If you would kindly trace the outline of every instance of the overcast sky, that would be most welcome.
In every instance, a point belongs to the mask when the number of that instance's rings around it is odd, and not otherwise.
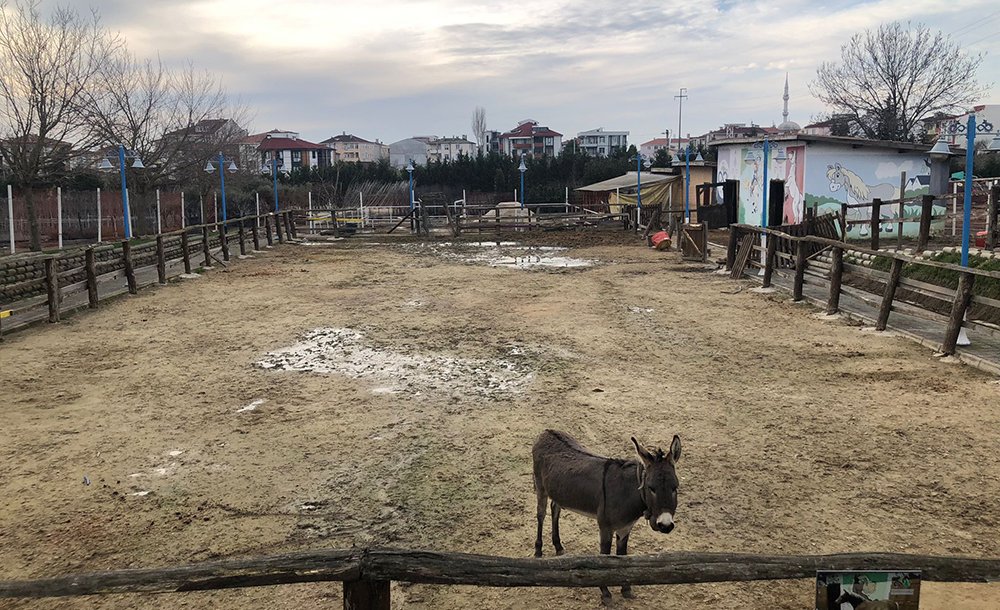
[[[892,20],[920,21],[949,33],[971,50],[988,53],[978,78],[992,85],[984,101],[1000,102],[1000,4],[995,0],[889,0],[820,3],[809,0],[723,0],[664,3],[648,0],[537,0],[531,1],[401,0],[91,0],[106,25],[123,33],[137,54],[156,54],[174,65],[189,60],[222,76],[228,89],[242,97],[254,110],[253,132],[275,128],[293,130],[316,142],[344,131],[388,143],[414,135],[471,135],[470,121],[475,105],[485,107],[489,128],[505,132],[523,118],[532,118],[568,136],[596,127],[631,131],[630,142],[644,142],[669,128],[674,135],[678,121],[677,88],[687,87],[682,132],[699,134],[728,122],[780,123],[782,86],[787,70],[791,87],[790,118],[802,124],[825,108],[807,91],[819,61],[838,58],[840,46],[856,31]]]

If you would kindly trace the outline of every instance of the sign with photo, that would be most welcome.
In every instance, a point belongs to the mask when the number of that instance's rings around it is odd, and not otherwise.
[[[919,610],[920,571],[819,571],[817,575],[815,610]]]

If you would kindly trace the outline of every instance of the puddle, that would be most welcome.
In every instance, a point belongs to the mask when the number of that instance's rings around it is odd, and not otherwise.
[[[520,391],[532,380],[533,375],[524,364],[504,359],[472,359],[439,354],[410,353],[375,344],[367,340],[361,332],[342,328],[320,328],[306,333],[301,341],[289,347],[269,352],[255,364],[264,369],[294,371],[322,374],[341,374],[354,379],[369,379],[377,385],[372,392],[384,394],[406,391],[416,395],[427,392],[439,393],[444,392],[461,396],[472,395],[489,398],[501,398]]]
[[[596,261],[559,255],[569,248],[553,246],[525,246],[517,242],[443,242],[415,244],[404,246],[432,253],[443,258],[474,264],[480,264],[492,267],[528,270],[533,269],[558,268],[584,268],[594,266]]]

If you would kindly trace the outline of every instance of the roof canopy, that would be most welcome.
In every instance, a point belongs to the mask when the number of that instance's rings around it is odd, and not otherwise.
[[[637,179],[636,172],[627,172],[625,175],[577,188],[576,191],[584,191],[595,192],[612,191],[618,189],[637,188]],[[646,172],[642,172],[641,177],[641,182],[643,185],[670,181],[681,179],[678,175],[661,174]]]

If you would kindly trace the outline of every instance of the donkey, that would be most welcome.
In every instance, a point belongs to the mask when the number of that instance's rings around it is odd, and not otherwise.
[[[839,597],[833,602],[838,609],[842,603],[846,603],[850,604],[854,610],[898,610],[899,606],[897,602],[893,601],[879,601],[871,600],[850,591],[843,591]]]
[[[537,533],[535,545],[535,557],[542,557],[542,530],[545,517],[547,499],[551,500],[552,526],[552,543],[558,556],[564,553],[559,534],[559,519],[562,508],[596,519],[600,529],[600,554],[610,554],[612,534],[616,536],[616,555],[626,555],[629,536],[634,525],[643,515],[653,530],[667,534],[675,528],[674,516],[677,504],[678,481],[674,467],[681,454],[680,437],[674,436],[668,453],[659,448],[649,451],[632,438],[639,460],[627,460],[604,457],[590,452],[564,431],[545,430],[538,437],[532,449],[534,484],[537,500]],[[601,586],[601,593],[603,605],[611,605],[611,593],[607,587]],[[621,590],[624,597],[633,598],[631,587],[625,584]]]

